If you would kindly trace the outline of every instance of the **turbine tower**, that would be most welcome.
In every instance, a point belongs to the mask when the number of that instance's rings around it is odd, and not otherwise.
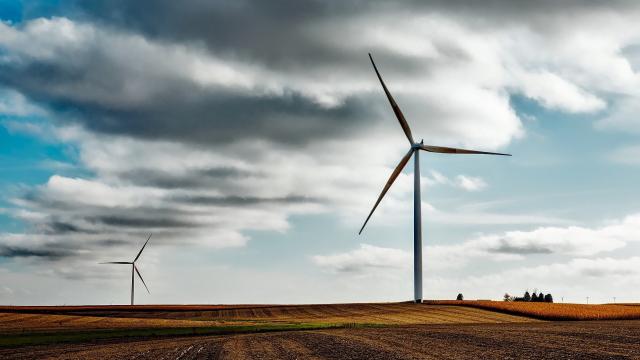
[[[136,266],[136,261],[138,260],[152,235],[151,233],[148,238],[133,261],[131,262],[111,262],[99,263],[102,264],[127,264],[132,266],[131,273],[131,305],[134,305],[134,272],[136,273],[142,282],[146,289],[149,294],[150,292],[139,271]]]
[[[390,188],[403,169],[409,161],[412,155],[415,155],[414,160],[414,300],[417,304],[422,302],[422,234],[420,180],[419,150],[423,150],[428,152],[452,154],[481,154],[511,156],[510,154],[497,153],[462,149],[447,147],[424,145],[423,141],[416,142],[413,137],[409,126],[402,112],[387,88],[375,64],[371,54],[368,54],[377,76],[388,99],[395,115],[399,122],[410,144],[410,148],[393,171],[359,232],[360,235],[364,228],[382,199]]]

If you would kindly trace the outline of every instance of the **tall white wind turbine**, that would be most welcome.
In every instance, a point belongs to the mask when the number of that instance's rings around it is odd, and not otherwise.
[[[136,261],[138,260],[152,235],[151,233],[148,238],[133,261],[131,262],[111,262],[99,263],[102,264],[127,264],[132,266],[131,273],[131,305],[134,305],[134,272],[136,273],[142,282],[146,289],[149,294],[150,292],[136,265]]]
[[[424,145],[423,141],[418,142],[414,141],[410,128],[402,112],[387,88],[373,60],[371,54],[368,55],[384,91],[389,101],[394,113],[400,124],[410,144],[410,149],[401,160],[392,173],[359,232],[360,235],[375,210],[387,192],[403,169],[409,161],[412,155],[415,155],[414,160],[414,299],[416,303],[421,303],[423,294],[422,287],[422,244],[421,211],[420,178],[419,149],[429,152],[452,154],[481,154],[511,156],[510,154],[488,152],[445,147],[438,146]]]

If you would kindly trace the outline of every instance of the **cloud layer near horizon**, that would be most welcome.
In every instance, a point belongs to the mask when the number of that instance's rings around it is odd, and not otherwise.
[[[500,234],[482,235],[459,244],[451,245],[427,246],[423,252],[430,259],[428,267],[443,268],[461,268],[474,259],[490,259],[504,261],[520,260],[529,255],[559,255],[581,257],[593,256],[619,249],[631,243],[640,241],[640,214],[634,214],[613,222],[599,228],[587,228],[578,226],[558,227],[542,227],[529,231],[510,231]],[[399,269],[412,267],[413,262],[411,253],[399,249],[378,247],[362,243],[359,248],[348,252],[328,255],[317,255],[312,258],[317,265],[330,271],[339,272],[362,273],[376,268],[387,269]]]

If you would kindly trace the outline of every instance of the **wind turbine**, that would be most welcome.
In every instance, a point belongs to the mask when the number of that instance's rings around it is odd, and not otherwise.
[[[425,145],[422,140],[419,143],[415,141],[412,135],[411,130],[402,112],[387,88],[375,64],[371,54],[368,54],[377,76],[388,99],[395,115],[399,122],[410,144],[410,148],[393,171],[359,232],[360,235],[364,228],[382,199],[409,161],[412,155],[415,155],[414,160],[414,300],[417,304],[422,302],[422,244],[421,211],[420,178],[419,150],[436,153],[457,154],[478,154],[512,156],[508,154],[479,151],[437,146]]]
[[[105,262],[99,264],[127,264],[132,266],[131,275],[131,305],[134,305],[134,272],[136,273],[142,282],[146,289],[149,294],[150,292],[139,271],[136,266],[136,261],[138,260],[152,235],[151,233],[148,238],[133,261],[131,262]]]

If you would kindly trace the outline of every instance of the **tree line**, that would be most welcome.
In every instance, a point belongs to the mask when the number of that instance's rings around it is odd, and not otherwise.
[[[516,297],[512,296],[507,293],[505,294],[503,299],[504,301],[527,302],[544,302],[553,303],[553,298],[551,293],[545,294],[541,292],[537,293],[535,290],[532,295],[526,290],[522,297]]]

